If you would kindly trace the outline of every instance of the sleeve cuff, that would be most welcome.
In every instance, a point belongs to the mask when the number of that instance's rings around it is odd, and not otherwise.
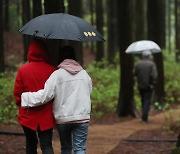
[[[22,92],[21,99],[21,106],[25,108],[26,107],[30,107],[28,104],[28,95],[29,97],[28,92],[24,92],[23,94]]]

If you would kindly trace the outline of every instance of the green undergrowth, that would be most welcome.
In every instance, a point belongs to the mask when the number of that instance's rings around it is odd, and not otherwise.
[[[100,117],[107,113],[116,111],[118,102],[120,82],[120,69],[119,62],[118,58],[114,64],[109,64],[107,61],[103,60],[100,62],[94,62],[90,64],[86,67],[87,72],[88,72],[92,79],[93,85],[93,89],[91,97],[92,103],[92,115],[97,116],[95,117]],[[170,106],[180,104],[180,70],[180,64],[175,62],[174,55],[169,54],[165,51],[163,55],[164,57],[165,91],[165,100],[164,104],[157,103],[156,101],[154,105],[156,109],[161,110],[168,110]],[[14,83],[16,71],[15,71],[7,75],[6,73],[0,75],[0,122],[11,122],[15,121],[17,114],[17,108],[14,100],[13,93]],[[141,105],[139,93],[137,88],[137,84],[135,81],[134,92],[134,98],[136,105],[137,109],[141,110]]]
[[[12,122],[16,122],[17,111],[17,107],[16,107],[13,94],[13,90],[15,77],[14,73],[9,76],[6,75],[1,73],[0,76],[0,123],[2,122],[7,123]]]
[[[87,71],[91,77],[92,78],[93,86],[92,97],[91,95],[92,103],[92,114],[98,117],[110,112],[115,112],[117,105],[118,96],[119,88],[119,74],[120,69],[119,66],[111,65],[105,61],[100,62],[92,63],[92,64],[88,66]]]

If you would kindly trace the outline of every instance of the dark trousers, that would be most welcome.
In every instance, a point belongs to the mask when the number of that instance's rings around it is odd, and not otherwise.
[[[147,122],[148,120],[148,116],[150,108],[151,102],[152,93],[152,89],[148,88],[149,89],[139,89],[140,94],[141,96],[142,110],[142,121],[143,121]]]
[[[38,138],[39,138],[41,150],[42,150],[42,154],[51,154],[55,153],[53,152],[52,143],[52,135],[53,129],[49,129],[44,131],[40,131],[39,127],[37,131],[35,131],[33,130],[24,126],[21,127],[23,128],[26,138],[26,154],[37,154],[37,148]]]

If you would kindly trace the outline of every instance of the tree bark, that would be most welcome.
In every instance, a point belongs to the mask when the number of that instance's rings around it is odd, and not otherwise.
[[[74,15],[78,17],[82,17],[82,0],[74,0],[76,1],[72,0],[69,0],[69,6],[68,10],[69,14]],[[83,64],[83,57],[82,46],[82,42],[80,42],[70,41],[70,46],[71,44],[74,48],[76,52],[76,55],[77,59],[82,66]]]
[[[176,0],[175,3],[175,20],[176,18],[175,26],[176,34],[175,32],[176,38],[176,61],[179,62],[180,62],[180,0]]]
[[[59,49],[60,49],[62,45],[62,41],[60,40],[46,40],[47,48],[48,46],[48,51],[50,59],[49,63],[55,66],[57,66],[59,63]],[[64,0],[44,0],[44,4],[45,14],[56,13],[64,13],[65,9],[64,4]]]
[[[94,25],[94,0],[90,0],[89,4],[90,2],[90,14],[91,20],[91,24]],[[92,40],[91,42],[91,52],[94,53],[95,53],[95,44]]]
[[[16,6],[16,8],[17,16],[20,17],[21,15],[20,10],[21,12],[21,5],[20,0],[17,0],[16,3],[17,8]],[[20,27],[20,20],[18,20],[18,27]]]
[[[96,22],[97,30],[101,33],[99,34],[103,35],[103,31],[104,21],[103,13],[102,0],[96,0]],[[103,57],[104,59],[104,47],[102,42],[97,42],[97,47],[96,56],[96,60],[98,61],[102,60]]]
[[[22,0],[22,17],[23,25],[28,22],[31,18],[31,17],[30,13],[31,15],[30,8],[30,0]],[[27,61],[27,54],[30,42],[31,42],[31,38],[29,36],[23,35],[24,49],[24,61]]]
[[[147,16],[148,20],[148,39],[155,41],[161,48],[164,48],[165,46],[165,1],[163,0],[148,0],[148,5],[147,3],[148,8],[148,12]],[[156,53],[158,54],[154,54],[154,60],[157,66],[158,74],[158,79],[157,84],[155,88],[155,94],[154,101],[157,102],[163,103],[164,101],[164,75],[163,60],[162,53]]]
[[[4,48],[3,43],[4,45],[3,32],[3,2],[4,1],[0,0],[0,73],[5,71],[4,55]]]
[[[33,0],[33,17],[36,17],[42,15],[42,4],[41,0]]]
[[[134,11],[135,16],[136,20],[135,18],[136,22],[135,20],[136,24],[134,25],[136,25],[135,30],[136,28],[135,32],[135,36],[136,40],[143,40],[147,38],[147,30],[146,26],[147,28],[146,12],[146,1],[144,0],[139,0],[135,2],[135,13]]]
[[[4,29],[5,31],[9,31],[9,27],[10,29],[9,24],[9,0],[5,0],[4,3],[5,1],[5,8],[4,21]]]
[[[64,4],[64,0],[52,0],[54,1],[50,0],[44,0],[44,2],[45,14],[54,13],[64,12],[65,11]]]
[[[120,80],[120,88],[118,106],[117,110],[119,116],[126,116],[130,114],[130,115],[135,116],[134,108],[133,95],[134,95],[133,88],[134,84],[133,75],[133,58],[132,56],[125,53],[125,51],[128,46],[132,41],[132,33],[133,35],[132,28],[132,21],[131,16],[132,18],[131,9],[132,11],[131,5],[133,4],[129,1],[125,0],[120,0],[118,1],[119,11],[119,23],[120,21],[119,28],[119,39],[120,58],[120,69],[121,67],[120,73],[121,71]]]
[[[117,36],[118,31],[117,24],[117,0],[112,0],[114,1],[108,0],[107,1],[108,11],[107,18],[108,22],[107,20],[108,28],[108,40],[107,38],[108,44],[108,61],[111,63],[113,63],[114,58],[117,50],[117,38],[118,34]]]

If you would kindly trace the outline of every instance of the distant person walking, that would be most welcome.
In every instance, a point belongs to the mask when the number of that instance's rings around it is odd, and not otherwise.
[[[24,107],[31,107],[41,105],[53,99],[54,99],[53,106],[53,110],[60,138],[61,146],[61,154],[72,154],[72,149],[74,150],[74,154],[86,154],[86,144],[90,117],[91,107],[91,102],[90,97],[92,89],[92,83],[91,79],[88,74],[76,60],[75,53],[74,49],[70,46],[64,46],[60,51],[60,58],[61,62],[58,67],[59,69],[54,72],[49,78],[46,82],[44,89],[38,91],[33,93],[23,93],[22,98],[22,103]]]
[[[53,129],[55,124],[52,109],[52,102],[48,102],[48,103],[38,107],[30,108],[26,108],[26,109],[22,107],[21,96],[22,93],[25,92],[32,91],[30,92],[36,91],[43,88],[45,83],[48,78],[55,70],[55,68],[47,63],[48,59],[48,57],[45,44],[42,41],[38,40],[34,40],[30,45],[28,52],[27,58],[29,62],[19,67],[16,77],[14,88],[14,96],[19,110],[18,117],[18,121],[21,125],[24,131],[26,138],[26,154],[37,154],[37,148],[38,138],[40,142],[40,146],[43,154],[53,154],[52,141],[52,135]]]
[[[142,58],[143,58],[140,62],[139,61],[135,67],[135,75],[137,78],[138,87],[140,94],[141,98],[142,112],[142,122],[144,123],[148,123],[148,116],[150,108],[151,102],[152,93],[155,85],[157,81],[157,76],[158,74],[157,69],[155,63],[151,60],[152,56],[151,52],[149,51],[144,51],[142,54]]]

